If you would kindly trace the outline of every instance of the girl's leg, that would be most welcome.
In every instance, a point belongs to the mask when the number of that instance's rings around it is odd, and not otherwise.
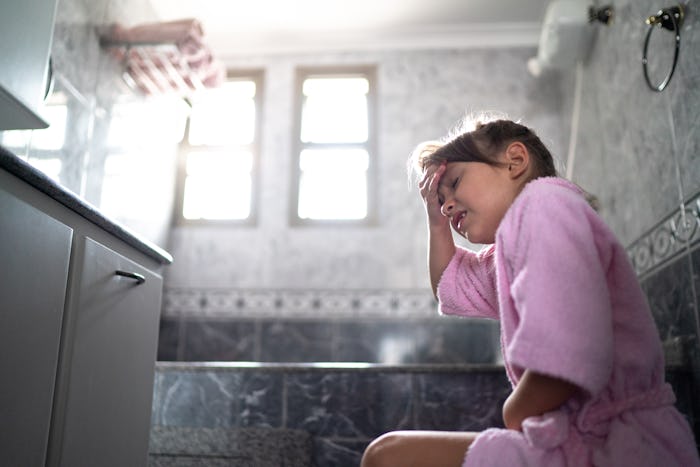
[[[363,455],[361,467],[461,467],[467,450],[478,434],[474,432],[407,431],[398,431],[385,434],[373,441],[368,447]]]

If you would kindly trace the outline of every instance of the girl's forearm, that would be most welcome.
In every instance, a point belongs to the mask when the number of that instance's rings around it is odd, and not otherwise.
[[[456,249],[449,224],[445,227],[429,227],[428,264],[432,289],[435,296],[437,296],[437,288],[441,277],[455,253]]]
[[[573,384],[557,378],[544,375],[526,370],[515,389],[505,402],[503,408],[503,417],[506,428],[515,430],[522,431],[522,423],[527,417],[538,416],[558,408],[578,392],[579,388]]]

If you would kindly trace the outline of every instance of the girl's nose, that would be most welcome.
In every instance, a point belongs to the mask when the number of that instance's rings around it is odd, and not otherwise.
[[[444,216],[449,217],[451,216],[454,208],[454,202],[451,200],[446,200],[441,207],[441,211]]]

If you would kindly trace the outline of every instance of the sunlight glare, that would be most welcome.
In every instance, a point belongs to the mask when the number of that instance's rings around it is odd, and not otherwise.
[[[303,90],[305,98],[302,113],[301,141],[305,143],[328,143],[332,142],[357,143],[368,141],[368,107],[367,96],[369,84],[366,78],[311,78],[304,81]]]
[[[369,163],[369,156],[365,150],[361,149],[309,150],[302,151],[300,158],[301,172],[298,214],[300,218],[327,219],[364,219],[367,215],[367,171]]]
[[[194,97],[190,125],[189,142],[193,145],[220,145],[233,144],[242,145],[252,143],[255,137],[256,111],[255,101],[256,83],[248,80],[228,81],[220,87],[201,91]]]
[[[194,151],[188,154],[183,211],[183,217],[190,220],[199,219],[219,220],[228,219],[244,219],[250,216],[252,183],[252,154],[247,151],[229,151]]]

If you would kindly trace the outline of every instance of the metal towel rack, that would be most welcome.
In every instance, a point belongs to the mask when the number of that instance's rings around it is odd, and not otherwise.
[[[646,23],[649,27],[644,44],[642,62],[645,79],[650,89],[657,92],[663,91],[670,82],[675,70],[679,56],[681,37],[681,28],[685,15],[685,6],[681,4],[676,6],[663,9],[646,19]],[[663,80],[659,84],[655,84],[649,76],[648,65],[648,49],[652,33],[657,29],[664,29],[673,32],[675,36],[675,46],[673,62],[670,69]]]
[[[211,49],[203,42],[203,32],[200,22],[194,19],[184,19],[165,23],[152,23],[126,28],[117,23],[101,27],[97,30],[100,46],[110,51],[124,66],[123,78],[133,89],[137,89],[146,94],[159,94],[173,92],[186,96],[194,91],[217,86],[223,82],[225,75],[225,66],[214,58]]]

